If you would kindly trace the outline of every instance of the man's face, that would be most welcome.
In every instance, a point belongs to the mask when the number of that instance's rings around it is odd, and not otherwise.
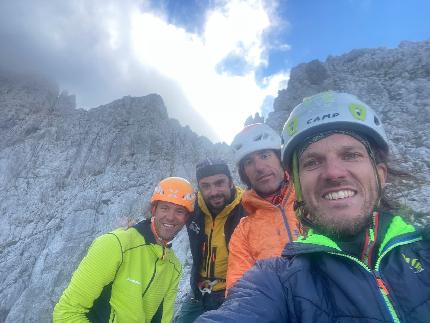
[[[162,201],[158,201],[154,214],[154,218],[155,226],[157,233],[162,239],[168,241],[172,240],[175,236],[182,228],[185,224],[188,219],[189,214],[186,209],[182,206],[173,203]]]
[[[260,150],[244,157],[243,162],[245,174],[249,180],[252,188],[259,193],[266,194],[271,194],[278,190],[284,178],[284,172],[279,159],[275,152],[272,150]]]
[[[205,177],[201,179],[198,184],[201,193],[204,200],[206,204],[210,209],[214,210],[218,213],[231,201],[233,184],[230,178],[224,174],[216,174],[216,175]]]
[[[319,231],[326,234],[338,236],[351,236],[362,230],[369,222],[372,211],[378,199],[378,192],[376,174],[370,158],[364,145],[353,137],[342,134],[334,134],[312,144],[304,151],[299,160],[299,174],[303,197],[308,215]],[[386,164],[378,164],[376,168],[382,187],[385,183],[387,172]]]

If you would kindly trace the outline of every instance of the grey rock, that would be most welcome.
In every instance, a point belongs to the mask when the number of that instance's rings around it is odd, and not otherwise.
[[[232,161],[230,148],[224,144],[212,144],[208,139],[197,135],[188,128],[180,126],[179,122],[169,118],[162,99],[159,95],[153,94],[143,97],[126,97],[88,111],[75,109],[75,97],[60,91],[55,84],[37,77],[0,73],[0,213],[0,322],[51,322],[52,309],[94,237],[120,226],[126,226],[129,220],[143,219],[148,212],[148,201],[157,182],[167,176],[182,176],[194,181],[195,164],[206,156],[215,156]],[[173,246],[186,266],[178,301],[187,290],[190,258],[186,232],[182,232]]]
[[[325,62],[313,61],[305,64],[301,64],[292,69],[289,83],[287,89],[280,91],[274,103],[274,110],[265,121],[276,130],[280,132],[291,110],[305,98],[323,91],[332,90],[354,94],[375,109],[381,117],[390,140],[390,148],[393,155],[393,166],[416,176],[418,180],[413,183],[404,180],[394,183],[389,188],[391,195],[404,205],[405,211],[418,223],[429,222],[430,208],[430,67],[430,40],[421,42],[402,42],[398,48],[390,49],[383,48],[354,50],[347,54],[336,57],[329,57]],[[422,214],[418,219],[414,213]]]

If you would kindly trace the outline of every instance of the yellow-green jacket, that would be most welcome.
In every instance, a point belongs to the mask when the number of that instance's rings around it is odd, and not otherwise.
[[[53,317],[53,322],[117,322],[121,323],[144,322],[171,322],[173,315],[173,308],[181,272],[181,266],[173,251],[157,244],[150,228],[150,221],[146,220],[128,229],[119,229],[99,237],[93,242],[86,255],[73,275],[70,283],[63,293],[54,310]]]

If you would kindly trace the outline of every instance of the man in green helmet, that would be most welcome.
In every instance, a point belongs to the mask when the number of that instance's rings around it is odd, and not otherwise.
[[[429,322],[430,315],[430,240],[389,208],[390,203],[384,196],[384,187],[390,172],[387,162],[389,150],[387,138],[380,119],[371,108],[350,94],[331,92],[325,92],[306,99],[292,111],[283,129],[282,161],[284,166],[291,174],[295,185],[296,195],[295,207],[298,216],[309,228],[307,234],[294,242],[287,244],[281,256],[259,262],[230,290],[228,298],[218,310],[203,315],[197,322],[417,322]]]

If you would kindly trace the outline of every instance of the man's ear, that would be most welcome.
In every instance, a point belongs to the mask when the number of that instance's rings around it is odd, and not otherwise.
[[[386,164],[384,163],[378,163],[380,164],[376,165],[377,175],[378,176],[381,187],[382,188],[384,188],[386,181],[388,173],[388,168]]]

